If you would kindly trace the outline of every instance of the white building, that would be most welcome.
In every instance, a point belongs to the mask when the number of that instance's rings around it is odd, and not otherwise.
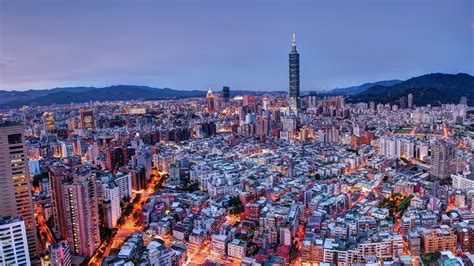
[[[417,159],[421,160],[422,161],[424,160],[426,156],[428,156],[429,149],[429,145],[426,143],[421,143],[416,146],[416,155]]]
[[[115,184],[116,183],[120,190],[120,195],[121,199],[126,198],[124,197],[131,198],[132,196],[132,188],[131,177],[131,173],[124,173],[121,172],[117,173],[114,179]]]
[[[26,231],[24,222],[21,217],[13,217],[7,216],[5,217],[0,217],[0,265],[31,265],[26,235]]]
[[[228,256],[237,258],[242,259],[246,254],[246,247],[247,243],[243,240],[242,240],[235,238],[233,240],[228,243],[228,247],[227,252]]]
[[[463,172],[465,173],[461,173],[451,174],[452,182],[452,187],[455,189],[467,190],[469,188],[474,188],[474,174],[472,174],[469,172]]]
[[[147,245],[145,253],[147,258],[148,258],[149,265],[155,266],[166,265],[172,265],[174,260],[175,253],[174,251],[167,248],[159,242],[155,240],[153,240]]]
[[[383,137],[379,139],[379,147],[381,155],[385,156],[387,159],[391,159],[400,158],[401,150],[400,139],[396,139]]]
[[[64,158],[72,156],[74,156],[74,148],[73,144],[67,142],[61,141],[60,144],[62,157]]]
[[[109,209],[107,209],[107,218],[108,227],[110,228],[114,228],[117,226],[117,222],[121,215],[120,201],[121,199],[120,192],[120,188],[116,185],[114,183],[110,182],[110,183],[103,184],[103,197],[109,201]]]
[[[219,234],[217,235],[212,235],[211,246],[213,252],[220,255],[226,255],[226,248],[228,239],[226,235]]]

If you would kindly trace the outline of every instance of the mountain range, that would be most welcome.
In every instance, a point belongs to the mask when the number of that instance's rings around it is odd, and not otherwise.
[[[396,80],[379,81],[346,88],[337,88],[321,94],[326,96],[335,95],[345,95],[348,102],[367,102],[372,101],[384,103],[398,103],[400,98],[412,93],[414,97],[416,106],[429,104],[436,105],[443,103],[458,103],[461,96],[467,96],[470,106],[474,101],[474,77],[466,73],[452,74],[433,73],[416,77],[404,81]],[[115,85],[101,88],[93,87],[68,87],[40,90],[12,91],[0,90],[0,109],[17,108],[25,105],[32,106],[42,106],[54,104],[82,103],[92,101],[147,100],[174,99],[192,97],[204,97],[207,91],[195,90],[178,90],[167,88],[155,88],[146,86],[128,85]],[[240,90],[231,90],[231,95],[241,95],[245,94],[260,95],[270,92],[266,91]],[[286,93],[281,91],[272,93]]]
[[[421,106],[429,104],[434,105],[438,105],[446,103],[459,103],[461,97],[466,95],[469,105],[473,105],[474,101],[474,77],[466,73],[453,74],[433,73],[408,79],[390,86],[376,85],[369,88],[365,91],[348,96],[348,102],[365,102],[374,101],[378,103],[389,103],[394,104],[399,103],[400,98],[411,93],[413,95],[415,105]]]
[[[206,92],[196,90],[186,91],[180,91],[167,88],[158,89],[146,86],[124,85],[116,85],[102,88],[90,87],[70,87],[41,90],[13,91],[0,91],[0,107],[7,108],[11,108],[20,107],[24,105],[35,106],[41,106],[55,104],[59,104],[80,103],[92,101],[113,101],[138,99],[147,100],[153,100],[188,97],[202,97]]]
[[[345,88],[336,88],[331,90],[326,94],[333,95],[349,95],[356,94],[364,92],[373,87],[377,85],[384,86],[392,86],[401,82],[403,81],[401,80],[395,79],[393,80],[388,80],[375,82],[367,83],[357,86],[353,86]]]
[[[0,90],[0,108],[4,109],[9,108],[16,108],[27,105],[30,106],[44,106],[54,104],[59,104],[82,103],[92,101],[115,101],[138,100],[153,100],[174,99],[194,97],[204,97],[208,91],[194,90],[178,90],[167,88],[157,88],[145,86],[131,85],[116,85],[112,86],[98,88],[96,87],[68,87],[40,90],[12,91]],[[268,92],[245,90],[231,91],[231,95],[244,94],[260,95]]]

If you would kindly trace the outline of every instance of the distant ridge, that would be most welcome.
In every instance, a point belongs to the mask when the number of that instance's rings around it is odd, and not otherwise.
[[[459,103],[461,96],[467,96],[469,106],[474,104],[474,77],[465,73],[453,74],[433,73],[412,78],[391,86],[386,86],[376,85],[363,92],[348,96],[349,102],[367,102],[374,101],[380,103],[385,103],[398,104],[401,96],[407,96],[410,92],[414,97],[414,103],[419,106],[428,104],[437,105],[448,103]]]
[[[4,109],[9,108],[17,108],[23,106],[42,106],[58,104],[83,103],[93,101],[116,101],[139,100],[155,100],[172,99],[196,97],[204,97],[207,91],[193,90],[176,90],[168,88],[155,88],[146,86],[130,85],[115,85],[101,88],[91,87],[68,87],[43,90],[11,91],[0,90],[0,108]],[[243,90],[231,90],[231,95],[247,94],[259,95],[271,92]],[[284,92],[275,92],[279,94]]]
[[[388,80],[369,83],[365,83],[361,85],[344,88],[336,88],[331,90],[327,92],[327,94],[340,95],[345,95],[356,94],[367,91],[369,89],[373,87],[378,85],[383,86],[392,86],[401,82],[403,81],[401,80],[396,79],[392,80]]]

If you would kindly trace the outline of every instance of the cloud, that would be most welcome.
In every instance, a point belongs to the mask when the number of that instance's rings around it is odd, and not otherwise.
[[[11,59],[4,58],[0,58],[0,67],[6,67],[6,66],[15,62],[15,60]]]

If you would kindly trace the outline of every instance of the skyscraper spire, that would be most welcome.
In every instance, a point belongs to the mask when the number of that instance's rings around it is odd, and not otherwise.
[[[296,35],[297,34],[293,33],[292,38],[292,50],[295,51],[296,51]]]
[[[296,114],[299,108],[300,84],[300,78],[299,73],[300,75],[299,64],[299,54],[296,49],[296,36],[293,32],[292,49],[289,55],[289,86],[290,108]]]

